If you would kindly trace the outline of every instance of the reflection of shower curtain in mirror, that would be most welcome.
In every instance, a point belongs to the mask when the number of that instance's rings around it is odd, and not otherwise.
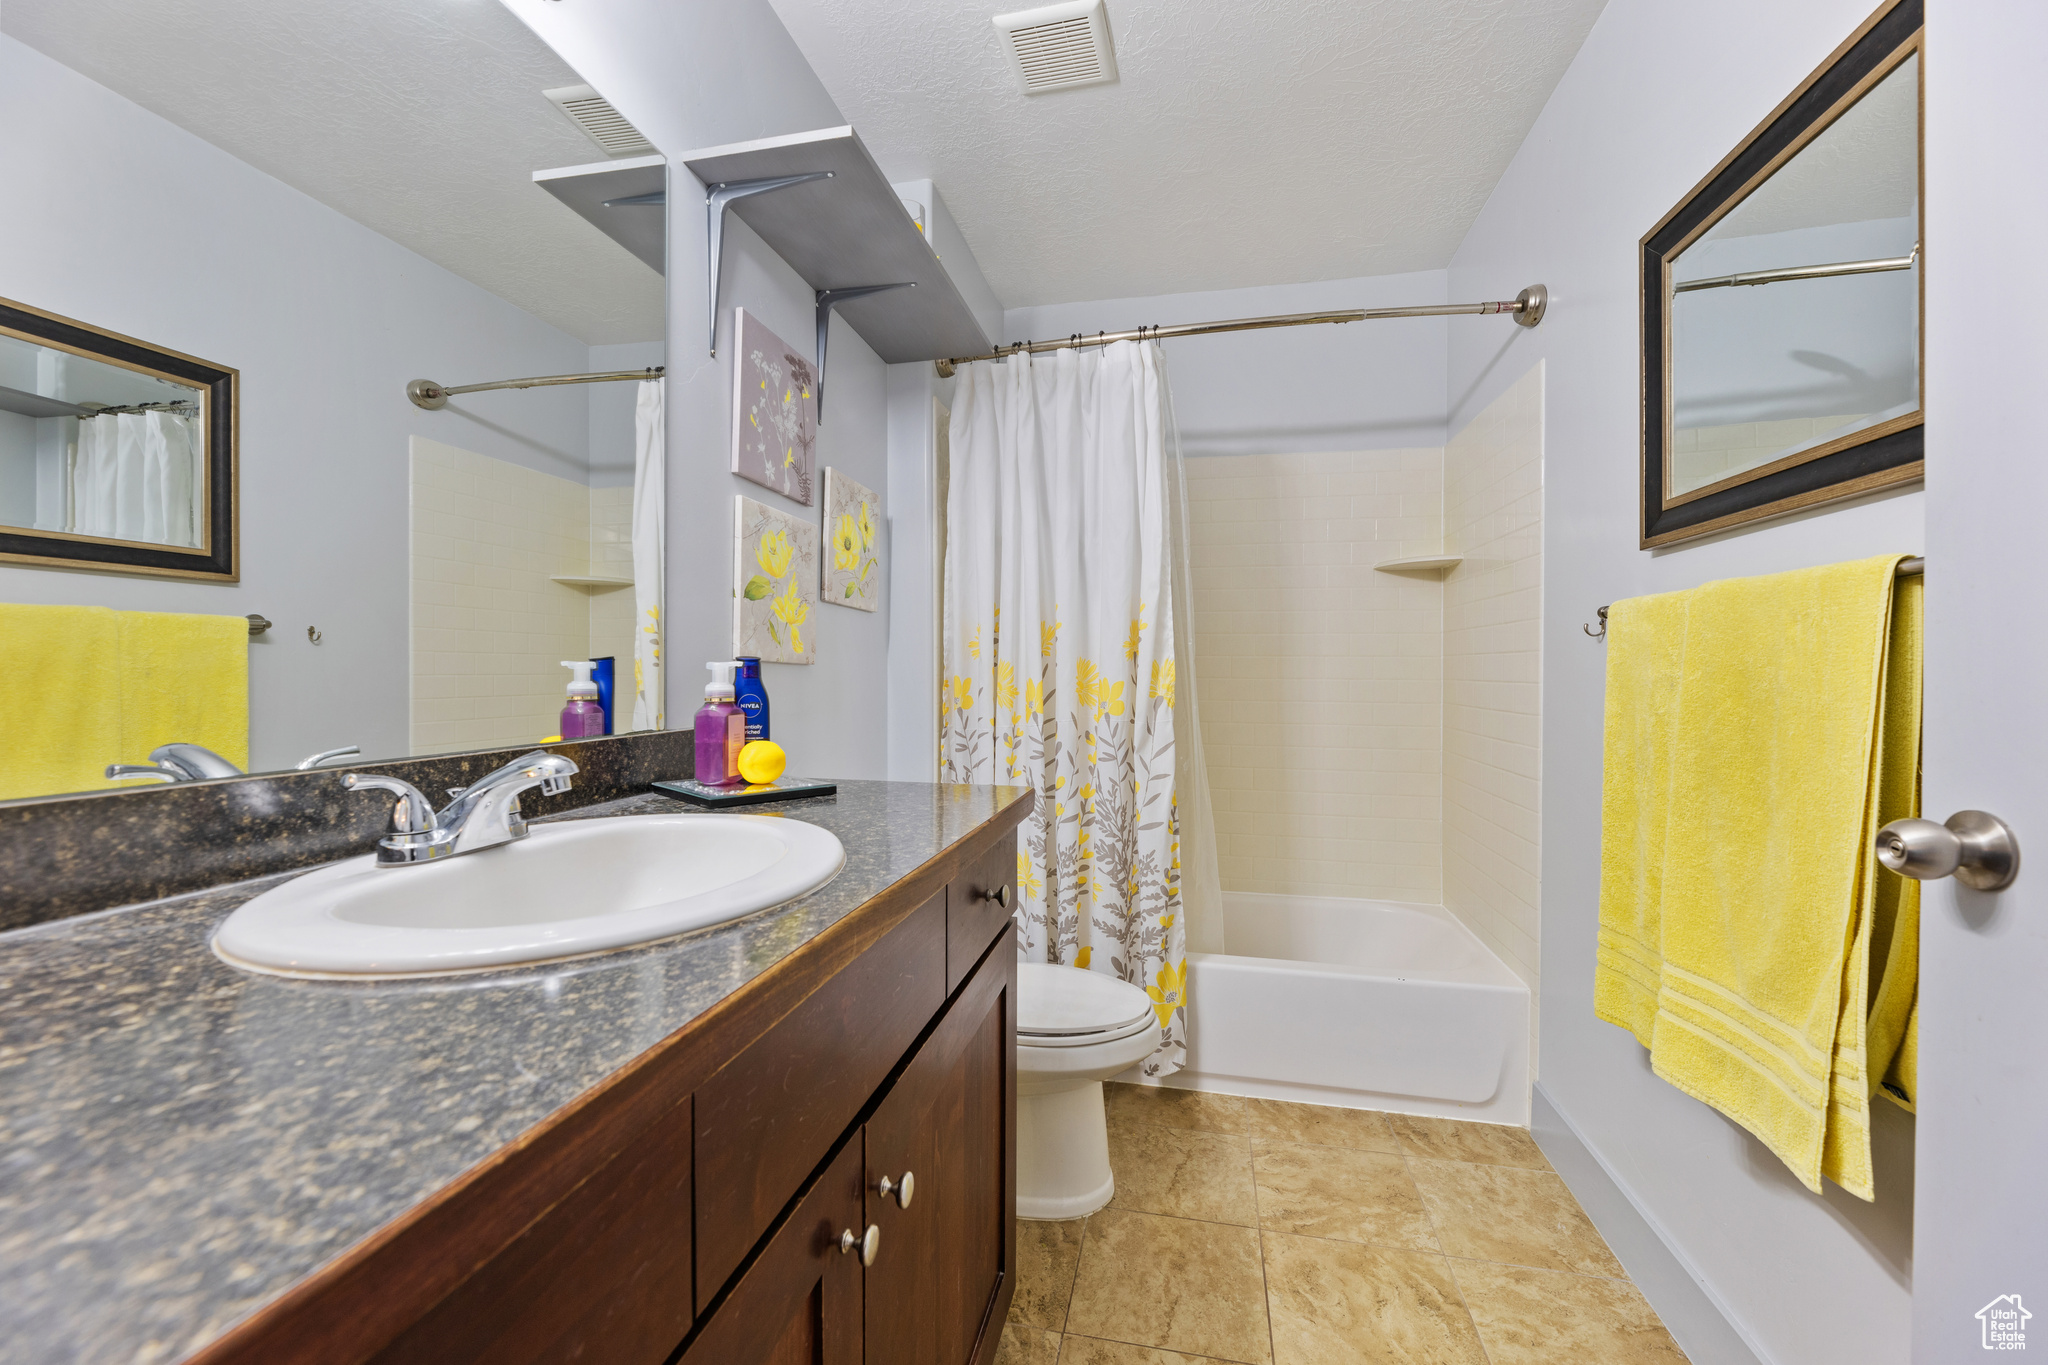
[[[194,495],[204,478],[197,466],[203,447],[196,417],[178,413],[152,411],[104,415],[80,420],[71,466],[65,529],[78,534],[183,546],[199,545],[199,514]]]
[[[661,608],[664,560],[665,438],[663,381],[647,380],[640,382],[636,410],[636,463],[631,528],[635,606],[633,673],[634,683],[631,729],[638,731],[664,728],[661,664]]]

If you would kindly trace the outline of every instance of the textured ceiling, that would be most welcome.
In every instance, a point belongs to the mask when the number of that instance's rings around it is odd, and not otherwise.
[[[496,0],[3,0],[0,29],[274,177],[589,343],[658,340],[663,336],[663,282],[658,275],[530,181],[534,170],[606,160],[605,155],[539,93],[581,79]]]
[[[1031,96],[1022,94],[989,17],[1024,7],[1018,0],[771,0],[806,57],[892,179],[934,178],[1001,301],[1010,307],[1444,268],[1593,23],[1605,0],[1108,0],[1120,78],[1116,84]]]

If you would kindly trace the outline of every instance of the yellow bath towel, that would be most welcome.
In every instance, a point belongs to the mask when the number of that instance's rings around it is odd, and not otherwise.
[[[1753,1131],[1816,1192],[1823,1173],[1865,1199],[1872,1198],[1867,1108],[1878,1077],[1899,1054],[1912,997],[1918,901],[1868,855],[1877,824],[1910,812],[1917,797],[1919,619],[1917,581],[1894,600],[1895,555],[1850,564],[1708,585],[1688,593],[1615,605],[1609,631],[1619,662],[1610,666],[1602,894],[1595,1010],[1648,1042],[1655,1072]],[[1655,968],[1655,1008],[1645,1027],[1647,979]],[[1870,978],[1874,941],[1881,944],[1880,977]]]
[[[138,785],[107,781],[103,769],[110,762],[143,763],[151,749],[173,740],[199,744],[246,768],[248,757],[247,621],[244,617],[113,611],[104,607],[0,604],[0,688],[16,709],[18,721],[0,769],[0,800]]]
[[[1617,602],[1609,608],[1605,738],[1605,779],[1602,792],[1602,859],[1596,980],[1596,1014],[1629,1029],[1646,1048],[1651,1045],[1661,979],[1661,914],[1671,760],[1689,593],[1672,593]]]
[[[122,737],[125,751],[139,756],[118,761],[138,762],[154,748],[169,742],[190,742],[212,750],[244,770],[248,769],[248,622],[246,617],[145,612],[118,612],[122,693]]]

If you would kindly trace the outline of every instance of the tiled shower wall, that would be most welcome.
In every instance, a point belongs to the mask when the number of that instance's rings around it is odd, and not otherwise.
[[[1543,373],[1539,364],[1450,439],[1444,454],[1446,551],[1464,558],[1446,577],[1443,590],[1443,651],[1444,903],[1535,989],[1538,965],[1542,431]]]
[[[1433,576],[1375,572],[1375,562],[1439,551],[1443,460],[1437,448],[1349,453],[1310,453],[1195,458],[1186,461],[1193,568],[1193,623],[1201,728],[1216,818],[1219,869],[1225,890],[1437,902],[1441,899],[1442,590]]]
[[[633,596],[628,587],[589,589],[550,581],[553,575],[630,577],[630,488],[595,488],[416,436],[411,443],[412,558],[411,570],[412,654],[411,753],[426,754],[531,743],[556,733],[569,675],[559,661],[612,654],[630,679]]]
[[[1534,988],[1537,974],[1542,388],[1539,366],[1463,428],[1444,449],[1194,458],[1186,462],[1192,546],[1195,671],[1224,890],[1444,904]],[[1449,574],[1376,572],[1378,561],[1443,552],[1465,557]]]

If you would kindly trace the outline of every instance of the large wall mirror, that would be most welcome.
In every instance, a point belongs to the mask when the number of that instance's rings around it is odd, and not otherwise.
[[[1907,0],[1878,14],[1643,241],[1643,546],[1658,546],[1915,479],[1923,473],[1920,2]]]
[[[636,587],[631,525],[635,467],[659,418],[665,347],[666,168],[659,153],[502,4],[257,0],[8,0],[0,15],[0,87],[23,116],[0,125],[0,426],[0,663],[17,720],[0,767],[0,801],[151,786],[215,776],[533,744],[557,735],[572,660],[614,659],[613,733],[631,729]]]

